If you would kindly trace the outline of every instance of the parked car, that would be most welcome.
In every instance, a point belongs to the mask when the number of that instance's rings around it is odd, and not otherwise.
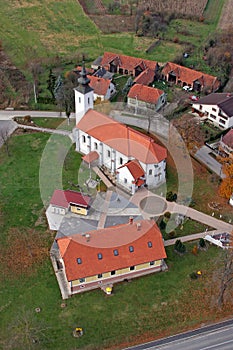
[[[200,98],[196,97],[198,96],[193,95],[189,96],[189,99],[193,101],[196,101]]]
[[[185,85],[184,87],[183,85],[183,90],[188,91],[192,91],[192,87],[191,87],[187,85]]]

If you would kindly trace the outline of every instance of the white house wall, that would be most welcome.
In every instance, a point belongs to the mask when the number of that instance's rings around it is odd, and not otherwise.
[[[233,116],[228,116],[216,105],[193,104],[193,108],[201,113],[204,113],[213,124],[225,129],[226,129],[233,126]],[[224,116],[223,117],[220,115],[218,114],[222,114]]]
[[[150,187],[155,187],[159,185],[165,181],[166,179],[166,161],[161,161],[160,163],[156,164],[147,164],[146,169],[146,184]]]
[[[134,179],[128,168],[126,166],[119,169],[118,168],[118,173],[117,180],[119,183],[121,185],[129,189],[131,193],[132,189],[132,183],[134,180]]]

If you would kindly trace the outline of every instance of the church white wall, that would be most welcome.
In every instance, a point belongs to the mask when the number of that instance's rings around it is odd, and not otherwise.
[[[80,121],[82,117],[89,109],[93,109],[94,97],[93,92],[92,90],[85,94],[80,93],[79,91],[75,90],[75,102],[76,120],[76,124]]]
[[[155,187],[159,185],[165,181],[166,179],[166,161],[161,161],[160,163],[154,164],[147,164],[146,169],[146,184],[150,187]]]
[[[124,167],[117,170],[118,174],[117,178],[120,185],[121,185],[126,188],[131,192],[132,192],[132,183],[134,180],[134,179],[127,167]]]

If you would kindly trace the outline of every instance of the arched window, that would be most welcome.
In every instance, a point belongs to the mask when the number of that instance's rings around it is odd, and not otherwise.
[[[119,160],[120,164],[121,166],[123,163],[123,158],[121,156]]]

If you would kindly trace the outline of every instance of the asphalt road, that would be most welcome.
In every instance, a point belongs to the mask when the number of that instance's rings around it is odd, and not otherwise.
[[[16,116],[22,116],[29,115],[32,117],[66,117],[65,113],[63,112],[61,115],[59,112],[41,111],[22,111],[11,110],[13,111],[5,110],[0,110],[0,121],[3,120],[9,120]],[[74,114],[71,114],[71,118],[74,117]]]
[[[233,319],[227,321],[195,330],[173,336],[156,341],[148,343],[143,344],[125,349],[123,350],[233,350]]]

